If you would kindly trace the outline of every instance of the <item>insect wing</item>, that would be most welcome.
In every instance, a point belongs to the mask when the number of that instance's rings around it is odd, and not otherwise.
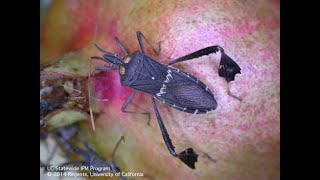
[[[193,82],[189,81],[185,81],[183,82],[171,82],[167,84],[166,89],[166,93],[161,96],[163,97],[157,98],[161,101],[165,100],[164,101],[169,104],[173,107],[181,111],[183,111],[191,113],[195,113],[195,111],[198,111],[197,114],[204,113],[211,110],[216,108],[217,104],[215,99],[214,99],[213,95],[197,84]]]

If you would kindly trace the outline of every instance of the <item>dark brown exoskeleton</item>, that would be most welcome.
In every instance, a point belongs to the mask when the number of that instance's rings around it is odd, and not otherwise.
[[[144,53],[144,49],[142,41],[142,37],[148,42],[141,32],[137,31],[137,36],[140,47],[140,51],[136,51],[131,54],[127,52],[116,36],[115,38],[116,42],[124,54],[125,56],[122,58],[115,54],[107,52],[95,44],[96,48],[103,53],[103,57],[94,56],[91,58],[104,61],[109,63],[109,67],[99,67],[98,70],[104,71],[116,68],[119,70],[122,86],[132,87],[133,91],[121,108],[122,112],[126,112],[125,110],[138,90],[151,95],[152,103],[164,141],[168,149],[173,156],[178,158],[191,168],[195,170],[195,162],[197,162],[198,155],[194,152],[192,148],[189,148],[179,154],[176,153],[173,145],[161,117],[155,102],[156,99],[178,110],[189,113],[196,114],[203,114],[216,109],[217,107],[217,103],[212,92],[210,90],[207,85],[206,85],[195,77],[178,69],[167,66],[180,62],[192,59],[220,51],[222,56],[219,68],[219,75],[225,78],[228,82],[234,79],[235,74],[240,73],[240,67],[229,57],[225,54],[223,49],[219,46],[213,46],[205,48],[170,62],[168,65],[162,64],[156,61]]]

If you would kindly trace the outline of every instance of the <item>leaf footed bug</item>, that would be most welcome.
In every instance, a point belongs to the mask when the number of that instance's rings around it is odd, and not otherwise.
[[[117,37],[115,37],[115,41],[124,54],[123,58],[119,57],[118,55],[107,52],[101,48],[96,44],[94,44],[97,49],[104,54],[102,57],[96,56],[90,58],[108,62],[110,66],[97,68],[97,70],[102,70],[119,69],[121,85],[129,87],[133,89],[133,91],[122,106],[121,110],[123,113],[130,102],[131,102],[137,91],[141,91],[151,95],[152,105],[165,143],[169,151],[173,156],[178,158],[188,166],[193,169],[195,169],[195,162],[197,162],[198,154],[197,155],[191,147],[178,154],[175,152],[174,147],[161,117],[154,99],[156,99],[178,110],[189,113],[196,114],[203,114],[216,109],[217,107],[217,103],[212,92],[210,90],[207,85],[206,85],[195,77],[178,69],[167,66],[180,62],[192,59],[220,51],[222,55],[222,57],[219,68],[219,75],[225,78],[228,82],[234,80],[235,74],[240,73],[240,67],[230,58],[225,54],[223,49],[219,46],[213,46],[202,49],[173,61],[167,65],[159,63],[144,53],[144,49],[142,41],[142,36],[149,45],[147,40],[142,33],[138,30],[137,37],[141,51],[136,51],[130,54],[126,50]],[[152,49],[156,52],[154,48]]]

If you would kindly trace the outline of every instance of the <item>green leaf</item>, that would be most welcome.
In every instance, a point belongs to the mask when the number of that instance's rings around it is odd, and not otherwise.
[[[46,124],[46,128],[49,132],[50,131],[57,128],[66,126],[81,121],[89,119],[89,118],[88,114],[85,113],[80,111],[74,110],[61,110],[61,109],[54,112],[47,116],[45,120],[44,120]]]

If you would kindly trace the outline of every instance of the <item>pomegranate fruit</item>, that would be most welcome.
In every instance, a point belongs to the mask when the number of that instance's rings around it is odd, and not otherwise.
[[[109,52],[122,55],[113,38],[117,35],[129,53],[140,49],[135,34],[139,29],[152,45],[161,44],[160,56],[156,56],[145,42],[146,53],[162,63],[167,63],[174,59],[208,46],[220,45],[225,51],[241,68],[241,74],[237,74],[234,81],[228,83],[218,75],[219,53],[180,63],[173,66],[195,76],[208,85],[217,100],[218,106],[214,112],[202,115],[194,115],[178,111],[157,101],[160,112],[177,152],[192,147],[199,156],[195,171],[189,168],[180,161],[170,155],[163,141],[152,107],[149,95],[138,93],[128,107],[129,111],[150,113],[151,125],[147,125],[148,116],[141,114],[122,113],[120,109],[132,90],[121,86],[117,70],[92,75],[92,85],[96,96],[108,102],[96,102],[103,112],[96,120],[96,131],[92,131],[88,122],[88,128],[82,128],[84,136],[99,153],[110,159],[114,145],[123,134],[126,140],[117,151],[117,162],[123,172],[138,172],[160,179],[280,179],[280,1],[272,0],[247,1],[243,0],[227,1],[211,1],[207,0],[193,1],[144,1],[137,0],[81,1],[70,0],[66,1],[53,1],[49,7],[41,27],[40,42],[41,50],[40,63],[45,64],[60,64],[60,68],[50,66],[46,71],[64,72],[78,76],[86,76],[90,57],[101,53],[92,46],[94,42]],[[227,94],[228,86],[233,94],[240,97],[242,102]],[[94,67],[105,65],[100,62],[93,62]]]

